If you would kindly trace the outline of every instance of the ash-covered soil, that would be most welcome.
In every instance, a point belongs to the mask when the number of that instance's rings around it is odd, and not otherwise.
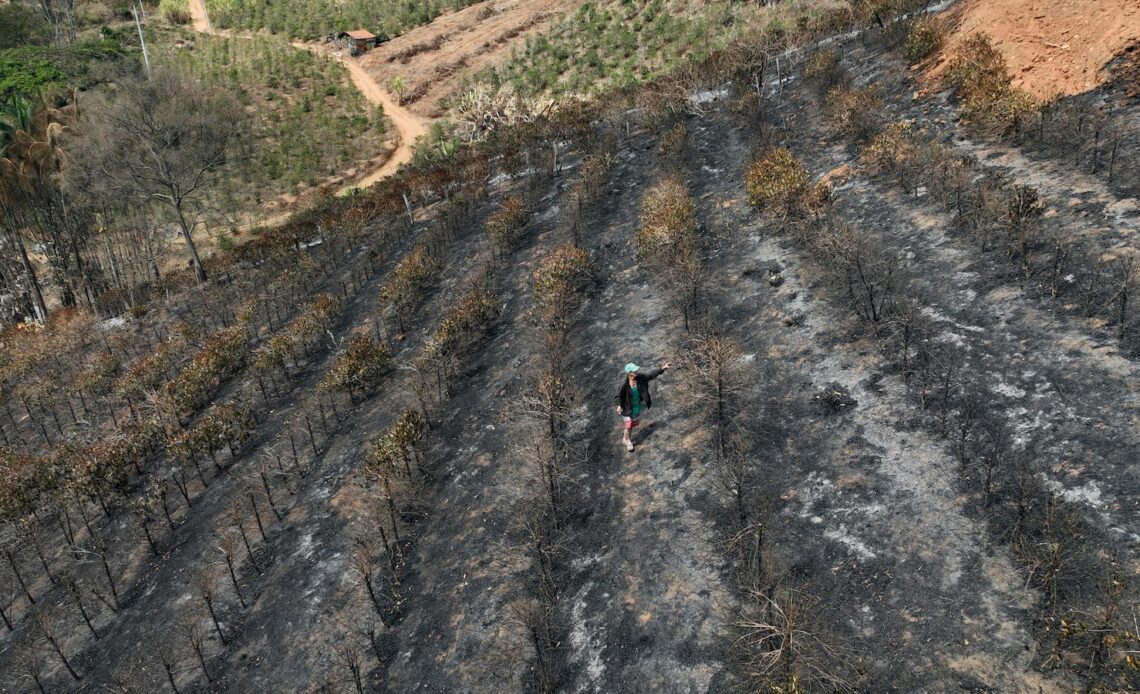
[[[172,619],[198,603],[194,576],[218,557],[213,529],[271,451],[280,453],[284,428],[334,356],[314,358],[260,422],[257,438],[216,474],[178,521],[159,558],[149,557],[136,527],[121,519],[110,531],[127,547],[122,611],[98,610],[98,641],[76,626],[62,645],[85,678],[73,682],[54,658],[42,658],[49,691],[136,691],[176,686],[178,691],[715,692],[756,689],[738,649],[754,593],[743,583],[729,492],[689,385],[694,338],[664,276],[638,260],[635,242],[644,192],[668,173],[682,177],[694,197],[701,236],[704,327],[739,344],[743,368],[754,378],[741,421],[764,437],[747,453],[759,480],[756,498],[772,581],[812,597],[810,630],[828,649],[817,654],[839,678],[828,691],[1067,692],[1083,684],[1049,657],[1041,593],[978,483],[981,468],[965,468],[873,335],[861,330],[842,292],[823,281],[819,261],[746,202],[741,175],[762,143],[790,147],[815,178],[831,175],[835,214],[899,255],[921,312],[937,326],[936,341],[955,346],[972,386],[986,392],[1015,448],[1041,463],[1041,482],[1079,512],[1089,553],[1112,555],[1128,576],[1136,575],[1140,520],[1135,469],[1140,442],[1140,372],[1104,327],[1059,310],[993,253],[982,253],[958,234],[944,208],[863,168],[851,147],[824,126],[816,97],[793,83],[768,105],[766,128],[744,124],[716,102],[681,118],[687,146],[676,159],[661,154],[655,128],[623,128],[601,194],[581,212],[580,239],[596,271],[571,315],[562,370],[571,394],[563,513],[539,588],[527,533],[537,515],[523,424],[548,350],[534,310],[533,271],[550,250],[570,240],[566,192],[580,177],[580,153],[567,152],[559,173],[495,177],[471,218],[442,244],[440,270],[404,334],[390,340],[397,366],[377,393],[344,409],[282,498],[280,522],[263,509],[267,540],[255,540],[255,558],[239,566],[245,609],[222,581],[218,612],[228,643],[206,631],[208,682]],[[401,512],[398,582],[384,585],[390,610],[375,610],[353,561],[371,508],[353,487],[370,447],[405,408],[418,406],[414,360],[476,274],[491,267],[499,315],[482,342],[457,363],[449,394],[431,417],[417,499]],[[856,41],[843,49],[856,83],[881,85],[893,119],[917,118],[944,141],[1041,190],[1049,224],[1114,243],[1136,241],[1135,203],[1098,179],[962,137],[944,96],[916,100],[906,68]],[[652,384],[654,405],[635,434],[636,451],[625,451],[612,403],[624,362],[675,365]],[[378,287],[439,210],[427,209],[411,235],[353,297],[330,334],[336,342],[376,318]],[[532,209],[516,246],[506,254],[489,248],[481,223],[507,195],[525,196]],[[15,656],[15,641],[28,630],[25,619],[0,644],[6,691],[33,690]],[[1095,595],[1097,578],[1076,560],[1061,573],[1061,598]],[[178,649],[171,678],[158,666],[159,649]],[[536,590],[551,609],[535,620]],[[45,589],[44,601],[63,604],[63,596]]]

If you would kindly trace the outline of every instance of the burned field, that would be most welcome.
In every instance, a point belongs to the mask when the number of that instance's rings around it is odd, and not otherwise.
[[[1140,324],[1130,303],[1136,286],[1135,103],[1113,101],[1117,143],[1058,151],[1045,131],[1083,106],[1062,101],[1035,135],[964,123],[959,95],[921,91],[884,30],[793,52],[779,77],[744,59],[689,76],[683,86],[567,113],[464,154],[449,167],[388,180],[366,194],[321,206],[251,246],[208,287],[189,287],[134,317],[72,328],[75,362],[52,368],[77,386],[74,393],[12,384],[3,420],[6,464],[36,497],[7,496],[5,604],[0,664],[10,691],[976,691],[1135,691],[1138,502]],[[612,402],[624,362],[673,366],[653,383],[653,407],[626,453]],[[28,369],[56,363],[49,348]]]

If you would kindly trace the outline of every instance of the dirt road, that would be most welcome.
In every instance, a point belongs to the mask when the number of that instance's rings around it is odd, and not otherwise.
[[[367,187],[396,171],[403,164],[410,160],[412,155],[412,146],[416,139],[428,131],[428,121],[403,108],[352,58],[338,55],[339,60],[349,72],[352,82],[367,100],[381,107],[397,132],[396,148],[385,162],[358,180],[340,189],[337,194],[344,194],[355,188]],[[214,29],[209,19],[204,0],[189,0],[188,7],[194,30],[204,34],[230,35],[229,31],[219,31]],[[291,42],[292,46],[318,54],[326,54],[325,48],[318,44]],[[273,218],[274,223],[284,218],[281,214]],[[262,224],[270,223],[263,219]]]
[[[341,61],[348,70],[354,84],[369,101],[382,107],[385,114],[392,123],[398,135],[397,147],[387,161],[379,168],[368,174],[359,181],[342,189],[341,194],[355,187],[366,187],[393,173],[404,163],[410,160],[412,155],[412,145],[418,137],[427,133],[429,122],[403,108],[383,89],[375,82],[356,60],[351,58],[341,57]]]
[[[188,5],[188,10],[192,20],[193,27],[197,32],[211,34],[215,33],[209,20],[205,5],[205,0],[189,0]]]

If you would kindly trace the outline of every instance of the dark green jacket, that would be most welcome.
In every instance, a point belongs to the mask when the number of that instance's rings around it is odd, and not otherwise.
[[[649,387],[649,382],[662,374],[664,369],[658,368],[645,371],[639,371],[636,377],[639,395],[643,410],[648,410],[651,406],[651,399]],[[632,406],[632,390],[628,382],[628,377],[623,374],[621,385],[615,399],[615,404],[621,408],[622,416],[626,417],[631,416]]]

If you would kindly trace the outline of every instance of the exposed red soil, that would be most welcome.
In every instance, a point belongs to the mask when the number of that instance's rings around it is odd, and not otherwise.
[[[1088,91],[1110,78],[1106,67],[1124,48],[1140,39],[1140,3],[1135,0],[1098,0],[1094,2],[1073,2],[1069,0],[962,0],[948,12],[954,26],[943,54],[943,62],[934,68],[935,74],[956,54],[959,46],[968,38],[980,32],[987,33],[1004,55],[1014,79],[1013,84],[1039,97],[1076,94]]]

